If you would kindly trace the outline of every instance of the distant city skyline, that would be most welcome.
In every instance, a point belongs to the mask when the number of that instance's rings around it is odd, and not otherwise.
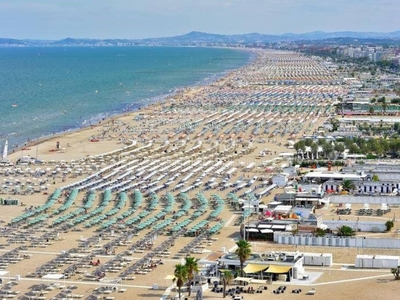
[[[398,0],[200,0],[84,0],[0,0],[0,37],[23,39],[60,39],[68,37],[77,38],[95,38],[99,39],[112,38],[135,39],[174,36],[196,31],[219,34],[240,34],[257,32],[263,34],[303,33],[314,31],[335,32],[333,31],[390,32],[400,30],[400,5]]]

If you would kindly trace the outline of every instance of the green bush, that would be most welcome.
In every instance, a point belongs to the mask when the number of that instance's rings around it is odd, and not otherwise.
[[[385,223],[386,227],[386,231],[390,231],[394,226],[394,224],[393,220],[389,220]]]
[[[320,228],[316,228],[314,231],[314,235],[317,237],[322,237],[326,235],[326,231],[325,230]]]

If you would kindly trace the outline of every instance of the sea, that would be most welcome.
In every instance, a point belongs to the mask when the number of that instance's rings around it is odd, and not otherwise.
[[[244,66],[254,58],[251,52],[228,48],[186,47],[22,47],[0,48],[0,151],[7,138],[9,151],[22,146],[29,141],[33,141],[56,134],[77,129],[97,123],[101,119],[126,112],[136,110],[153,102],[159,101],[185,87],[209,84],[230,71]]]

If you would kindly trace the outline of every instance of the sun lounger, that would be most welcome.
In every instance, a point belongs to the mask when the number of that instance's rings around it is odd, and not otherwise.
[[[307,295],[313,295],[317,292],[316,291],[315,289],[313,289],[309,290],[306,294]]]

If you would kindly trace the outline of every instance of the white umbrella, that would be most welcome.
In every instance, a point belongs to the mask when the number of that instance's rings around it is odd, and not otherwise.
[[[8,151],[8,140],[6,140],[5,143],[3,150],[2,157],[3,160],[6,160],[7,159]]]

